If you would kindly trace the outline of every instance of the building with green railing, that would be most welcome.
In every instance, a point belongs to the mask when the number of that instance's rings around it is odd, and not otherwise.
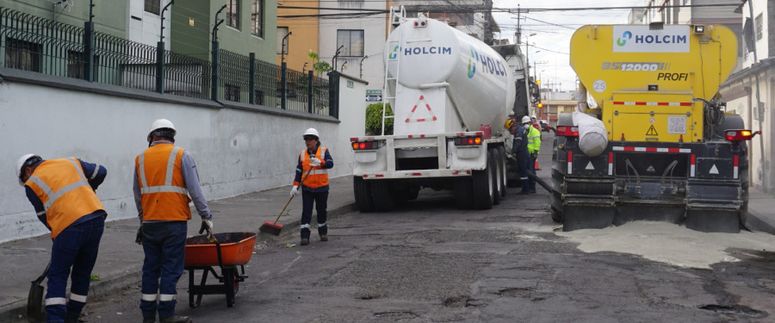
[[[181,96],[254,104],[316,114],[329,114],[329,86],[327,80],[305,73],[282,69],[273,63],[276,30],[274,14],[277,2],[253,0],[224,0],[225,5],[215,6],[216,1],[180,1],[171,7],[172,13],[166,24],[169,35],[161,47],[155,41],[159,36],[158,23],[150,28],[136,24],[159,21],[167,3],[156,0],[130,0],[127,7],[115,8],[113,26],[102,24],[105,18],[97,18],[102,0],[94,8],[94,28],[88,28],[88,4],[85,17],[71,14],[84,8],[77,6],[89,2],[78,2],[49,12],[29,4],[39,0],[25,0],[13,3],[15,8],[6,7],[6,2],[0,4],[0,66],[61,77],[76,78],[93,82]],[[218,29],[218,47],[213,51],[212,40],[213,22],[207,20],[209,14],[215,22],[215,14],[222,8],[218,18],[224,20]],[[123,21],[129,27],[130,31],[121,31],[115,21]],[[59,14],[53,20],[54,12],[68,10],[72,13],[66,17]],[[206,7],[196,7],[207,2]]]

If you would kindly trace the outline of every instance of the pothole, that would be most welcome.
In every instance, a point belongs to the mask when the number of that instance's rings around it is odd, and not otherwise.
[[[515,287],[511,288],[506,288],[498,290],[497,294],[500,296],[511,297],[527,297],[533,290],[533,288],[527,287]]]
[[[746,306],[740,305],[728,305],[708,304],[699,306],[697,307],[701,309],[723,314],[743,315],[755,318],[759,318],[766,317],[767,313],[762,311],[756,310]]]
[[[377,312],[372,315],[379,318],[386,318],[395,321],[395,320],[412,319],[420,316],[411,311],[388,311],[384,312]]]
[[[470,298],[467,296],[463,295],[461,296],[454,296],[445,298],[442,303],[445,307],[465,307]]]

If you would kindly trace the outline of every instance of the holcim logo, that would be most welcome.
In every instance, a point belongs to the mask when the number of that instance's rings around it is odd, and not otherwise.
[[[689,52],[690,27],[685,25],[666,25],[661,29],[652,29],[648,26],[616,25],[613,29],[612,46],[613,52],[639,52],[643,53],[652,52]]]
[[[389,59],[392,60],[398,59],[397,58],[399,51],[400,47],[399,45],[395,45],[391,51],[389,55]]]
[[[625,31],[622,35],[621,37],[617,38],[616,43],[619,46],[625,46],[628,40],[632,38],[632,33],[629,31]]]
[[[467,75],[469,79],[473,78],[476,72],[476,63],[478,60],[478,54],[472,47],[470,50],[471,54],[468,61],[467,68]]]

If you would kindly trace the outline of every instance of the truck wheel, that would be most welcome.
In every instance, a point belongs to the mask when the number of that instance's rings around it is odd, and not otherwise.
[[[391,193],[390,186],[388,182],[382,181],[375,181],[371,183],[371,196],[375,211],[384,212],[390,211],[394,209],[395,205],[395,201]]]
[[[353,181],[354,194],[356,207],[358,208],[360,212],[370,212],[374,211],[374,206],[371,195],[369,182],[365,181],[362,177],[354,176]]]
[[[497,148],[497,159],[499,163],[501,176],[500,177],[501,181],[500,182],[500,192],[502,197],[505,197],[507,193],[507,186],[508,188],[507,181],[508,183],[507,175],[506,158],[505,149],[502,145]]]
[[[456,207],[460,209],[468,209],[472,208],[473,204],[473,196],[472,182],[469,177],[460,177],[455,179],[454,186],[454,195]]]
[[[493,205],[497,205],[500,204],[501,195],[500,184],[500,177],[501,177],[499,164],[498,157],[497,159],[498,154],[496,149],[490,149],[488,155],[490,172],[492,179],[491,186],[492,184],[492,195]]]
[[[488,160],[487,167],[483,170],[473,170],[472,183],[473,207],[477,209],[488,209],[492,208],[494,195],[493,188],[494,188],[492,171],[491,162]],[[490,157],[488,153],[488,159]]]

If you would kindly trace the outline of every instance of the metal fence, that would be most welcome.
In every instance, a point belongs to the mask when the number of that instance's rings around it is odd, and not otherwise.
[[[0,66],[58,76],[82,79],[100,83],[181,96],[256,104],[312,114],[336,116],[329,106],[329,81],[310,74],[286,69],[271,63],[256,60],[254,53],[247,56],[221,49],[214,53],[215,62],[183,55],[97,31],[92,31],[88,24],[83,27],[70,25],[5,8],[0,6]],[[217,72],[215,79],[212,74],[214,67]]]

